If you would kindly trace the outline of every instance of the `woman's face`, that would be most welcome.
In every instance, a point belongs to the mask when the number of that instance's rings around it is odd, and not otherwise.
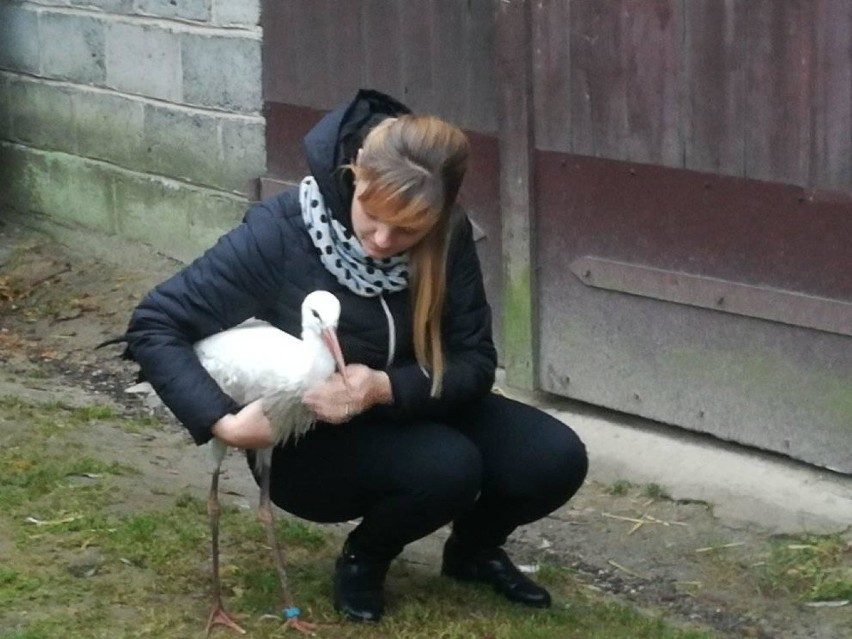
[[[362,179],[355,182],[355,190],[351,208],[351,219],[353,230],[365,251],[371,258],[378,259],[387,258],[409,250],[428,234],[429,228],[418,230],[393,225],[379,220],[366,210],[360,200],[360,196],[366,187],[366,183]]]

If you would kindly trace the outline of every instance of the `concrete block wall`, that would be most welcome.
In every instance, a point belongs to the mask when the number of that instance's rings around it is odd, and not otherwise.
[[[265,173],[265,121],[262,115],[260,0],[0,0],[0,207],[149,244],[182,261],[192,258],[240,220],[252,194],[251,179]]]

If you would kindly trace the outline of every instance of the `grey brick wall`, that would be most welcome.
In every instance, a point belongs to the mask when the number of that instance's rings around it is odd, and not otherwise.
[[[22,1],[0,0],[0,206],[27,214],[46,216],[59,223],[81,226],[145,242],[179,259],[190,259],[238,221],[247,206],[251,180],[265,172],[265,123],[262,113],[260,0],[44,0]]]

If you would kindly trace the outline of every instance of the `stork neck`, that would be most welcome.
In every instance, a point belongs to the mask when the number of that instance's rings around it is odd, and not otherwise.
[[[334,371],[335,367],[334,357],[326,345],[320,334],[314,331],[306,330],[302,332],[302,340],[311,356],[311,360],[310,369],[323,377]]]
[[[302,341],[310,348],[313,350],[324,349],[324,343],[319,333],[312,330],[303,330],[301,336]]]

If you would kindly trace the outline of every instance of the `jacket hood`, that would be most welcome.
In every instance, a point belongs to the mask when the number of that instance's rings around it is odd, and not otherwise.
[[[316,180],[328,208],[336,219],[351,230],[351,202],[354,191],[352,172],[339,170],[341,166],[352,162],[368,132],[382,120],[411,112],[409,108],[390,96],[374,90],[360,89],[352,101],[327,113],[309,132],[303,140],[309,169]]]

